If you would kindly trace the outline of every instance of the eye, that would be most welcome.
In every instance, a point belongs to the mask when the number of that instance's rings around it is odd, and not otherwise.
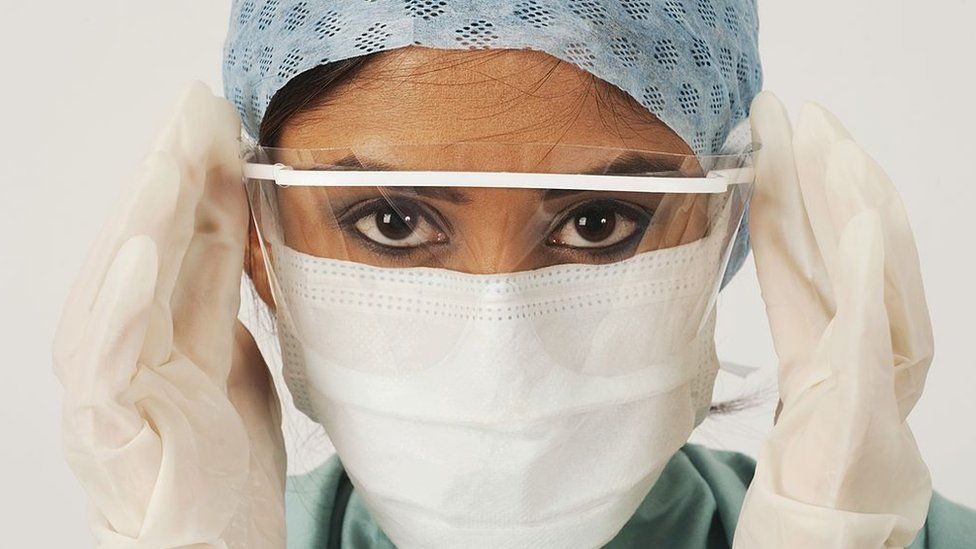
[[[551,232],[546,241],[551,245],[572,248],[583,248],[594,249],[607,248],[632,241],[639,238],[646,229],[650,216],[618,202],[602,200],[588,202],[575,208],[560,221],[555,230]]]
[[[367,205],[358,211],[353,225],[361,236],[376,244],[391,248],[415,248],[423,246],[443,243],[448,240],[446,233],[433,223],[420,205],[409,202],[392,204],[383,199]]]

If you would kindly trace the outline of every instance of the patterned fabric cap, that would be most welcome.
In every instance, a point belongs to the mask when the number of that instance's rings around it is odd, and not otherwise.
[[[224,52],[224,95],[237,106],[246,132],[256,139],[264,113],[273,95],[298,74],[326,63],[412,45],[451,49],[530,49],[542,51],[570,63],[623,90],[670,127],[699,155],[720,152],[731,129],[748,115],[749,104],[761,88],[762,74],[758,53],[758,18],[755,0],[234,0]],[[739,268],[748,251],[748,235],[744,226],[732,254],[726,279]]]

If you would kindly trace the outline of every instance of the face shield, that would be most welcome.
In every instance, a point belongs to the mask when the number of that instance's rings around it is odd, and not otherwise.
[[[598,265],[618,262],[644,253],[680,247],[706,237],[727,242],[739,219],[752,182],[749,153],[706,157],[598,147],[559,145],[454,144],[450,145],[392,146],[308,150],[257,148],[249,153],[246,174],[253,212],[266,243],[281,245],[311,256],[387,268],[437,268],[472,274],[516,273],[563,264]],[[721,220],[732,227],[717,227]]]
[[[401,145],[312,150],[258,148],[249,152],[244,177],[273,296],[286,377],[297,406],[325,427],[353,481],[390,539],[408,546],[536,546],[600,545],[627,520],[668,461],[707,412],[717,365],[713,343],[714,304],[735,235],[752,189],[751,153],[703,156],[573,145],[466,143],[445,145]]]

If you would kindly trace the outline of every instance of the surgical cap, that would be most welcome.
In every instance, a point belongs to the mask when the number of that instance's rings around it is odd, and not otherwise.
[[[298,74],[327,63],[412,45],[449,49],[534,49],[564,60],[623,90],[677,133],[698,154],[718,153],[734,125],[747,117],[750,103],[761,87],[762,73],[758,53],[758,20],[755,0],[234,0],[224,52],[224,95],[237,106],[246,133],[256,138],[263,115],[274,94]],[[726,280],[739,268],[748,251],[748,234],[743,225],[730,259]]]

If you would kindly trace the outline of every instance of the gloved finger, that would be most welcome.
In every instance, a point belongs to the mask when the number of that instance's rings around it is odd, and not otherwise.
[[[86,326],[85,338],[77,353],[65,362],[56,362],[56,371],[65,387],[65,415],[68,420],[75,419],[72,435],[88,442],[92,448],[106,447],[117,448],[124,446],[143,428],[144,422],[132,406],[119,399],[135,374],[149,323],[157,271],[157,253],[155,243],[147,236],[136,236],[123,244],[111,265],[94,303],[91,320]]]
[[[157,243],[164,240],[173,215],[177,198],[179,171],[172,157],[166,154],[157,153],[149,156],[142,165],[134,185],[128,186],[114,207],[114,212],[101,230],[84,263],[73,285],[63,309],[54,340],[54,360],[64,362],[66,356],[77,352],[86,328],[91,321],[91,311],[111,265],[117,258],[121,246],[137,235],[143,235]]]
[[[827,176],[828,200],[835,227],[839,227],[859,212],[870,208],[879,212],[883,235],[885,263],[884,273],[885,287],[885,304],[890,324],[896,391],[902,418],[907,416],[922,392],[927,371],[933,355],[933,335],[921,275],[917,249],[904,206],[893,184],[878,164],[853,141],[842,141],[834,147]]]
[[[214,95],[206,84],[196,81],[187,85],[173,110],[168,123],[160,132],[152,149],[167,151],[186,164],[193,166],[209,156],[214,143],[236,142],[240,136],[240,125],[235,126],[216,124],[215,118],[226,118],[226,113],[214,110],[214,104],[227,103],[223,99]]]
[[[235,349],[233,365],[228,380],[228,396],[246,426],[251,447],[249,488],[239,509],[245,519],[246,529],[239,529],[233,533],[234,537],[224,537],[231,547],[237,541],[241,546],[274,547],[284,547],[286,528],[285,520],[284,491],[286,472],[286,461],[284,441],[281,429],[281,408],[270,373],[252,336],[238,320],[235,326]],[[260,509],[261,513],[253,513],[254,509]]]
[[[894,384],[889,324],[884,298],[884,248],[880,215],[875,210],[865,210],[853,216],[841,232],[836,257],[834,286],[837,292],[837,311],[826,337],[828,358],[833,377],[849,411],[848,420],[856,423],[877,414],[886,414],[885,407],[895,412]],[[861,433],[856,428],[850,432]]]
[[[750,209],[750,228],[758,276],[777,353],[784,368],[789,370],[809,361],[804,360],[814,348],[829,320],[830,286],[804,206],[794,161],[792,132],[785,108],[773,94],[764,91],[753,103],[751,121],[755,139],[761,146],[756,159],[756,185]],[[803,372],[781,371],[780,390],[783,395],[795,394],[797,386],[805,386],[823,376],[825,372]]]
[[[243,420],[252,442],[260,442],[260,448],[257,453],[261,463],[252,463],[252,467],[257,466],[265,468],[270,479],[274,480],[278,488],[283,489],[285,477],[284,439],[281,430],[281,407],[270,371],[252,335],[240,321],[236,321],[234,329],[235,345],[232,368],[227,381],[229,399]]]
[[[840,233],[832,223],[826,195],[825,180],[827,166],[832,148],[838,141],[850,139],[850,135],[837,118],[824,108],[812,102],[807,102],[801,110],[794,139],[794,146],[796,161],[804,204],[824,263],[829,275],[833,265]]]
[[[249,460],[249,443],[243,422],[227,398],[225,387],[215,384],[191,361],[174,353],[173,359],[162,366],[142,366],[126,391],[128,399],[136,403],[141,414],[149,420],[162,442],[157,475],[152,486],[151,498],[138,534],[139,547],[181,547],[214,542],[225,531],[234,514],[241,495],[247,488]]]
[[[195,212],[194,231],[187,247],[171,302],[174,316],[181,321],[174,326],[174,342],[179,349],[218,383],[224,384],[230,371],[234,330],[240,301],[240,288],[248,223],[247,203],[241,176],[237,141],[214,142],[209,161],[210,168],[204,175],[203,192]],[[229,103],[215,98],[211,105],[212,123],[240,131],[236,111]],[[232,133],[219,129],[217,133]]]
[[[156,146],[172,155],[180,169],[179,194],[172,222],[165,242],[160,251],[160,266],[153,319],[147,346],[141,359],[147,364],[158,365],[168,360],[174,337],[173,330],[180,325],[173,320],[172,298],[192,238],[196,229],[196,213],[208,179],[214,169],[214,143],[228,143],[227,131],[215,123],[215,107],[219,102],[203,84],[195,83],[188,88],[179,102],[176,114],[158,141]]]

